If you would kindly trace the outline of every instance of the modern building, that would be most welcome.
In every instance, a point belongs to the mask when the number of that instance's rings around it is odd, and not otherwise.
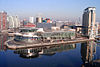
[[[47,32],[41,33],[41,35],[43,39],[44,40],[57,41],[64,40],[75,39],[75,31],[55,31],[51,32]]]
[[[96,30],[95,26],[96,28],[95,24],[96,26],[95,21],[96,13],[95,12],[96,8],[94,7],[89,7],[84,10],[83,18],[82,27],[83,25],[83,29],[82,32],[83,30],[83,35],[86,36],[87,36],[91,39],[92,39],[96,36],[96,32],[95,28]]]
[[[7,13],[5,11],[1,11],[3,12],[0,12],[0,30],[7,30],[8,26],[7,21]]]
[[[42,23],[43,19],[44,18],[38,17],[36,19],[36,23]]]
[[[34,17],[29,17],[29,22],[34,24]]]
[[[9,28],[16,28],[20,27],[20,22],[18,16],[9,16],[7,17],[7,21],[9,24]]]

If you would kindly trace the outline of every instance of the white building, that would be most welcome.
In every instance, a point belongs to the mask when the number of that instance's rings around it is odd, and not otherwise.
[[[34,17],[29,17],[29,22],[34,24]]]
[[[20,27],[20,22],[18,17],[16,16],[9,16],[7,17],[7,21],[9,24],[9,28],[16,28]]]

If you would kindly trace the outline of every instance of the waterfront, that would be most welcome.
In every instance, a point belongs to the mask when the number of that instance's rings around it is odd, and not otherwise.
[[[4,42],[8,39],[11,38],[6,36],[8,35],[4,35],[0,36],[0,67],[80,67],[85,65],[86,67],[90,67],[88,66],[92,67],[95,63],[96,67],[99,67],[100,64],[99,64],[97,64],[96,60],[99,60],[100,58],[100,45],[98,42],[98,44],[92,41],[90,42],[79,43],[73,44],[60,45],[45,47],[35,48],[30,48],[22,49],[12,50],[8,49],[4,46]],[[34,50],[37,55],[32,57],[25,57],[26,54],[28,54],[28,53],[24,53],[28,50],[31,49],[29,50],[33,49],[33,53],[34,52]],[[99,61],[98,63],[99,63],[100,63]]]

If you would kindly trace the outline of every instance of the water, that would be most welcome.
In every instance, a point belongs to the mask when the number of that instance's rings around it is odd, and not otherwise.
[[[4,46],[4,42],[10,38],[6,36],[8,35],[3,35],[1,36],[0,37],[0,67],[100,67],[99,65],[100,62],[96,62],[100,59],[100,46],[99,42],[98,44],[94,42],[90,41],[92,42],[79,43],[73,44],[59,45],[44,47],[32,48],[22,49],[12,50],[8,49]],[[32,56],[29,56],[30,55]]]

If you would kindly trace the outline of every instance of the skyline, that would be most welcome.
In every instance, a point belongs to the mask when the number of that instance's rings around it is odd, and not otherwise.
[[[100,1],[96,0],[86,0],[88,1],[84,0],[80,0],[82,1],[78,0],[77,1],[75,0],[41,0],[43,1],[39,0],[19,0],[21,1],[15,0],[0,0],[0,11],[5,11],[9,14],[7,15],[16,15],[20,17],[21,18],[27,18],[31,16],[35,17],[39,15],[42,15],[43,17],[47,17],[55,19],[64,20],[72,19],[73,20],[79,19],[79,17],[82,17],[83,12],[85,8],[90,7],[96,7],[96,20],[99,21],[100,21],[100,17],[99,12],[100,10],[99,5],[100,7],[99,3]]]

